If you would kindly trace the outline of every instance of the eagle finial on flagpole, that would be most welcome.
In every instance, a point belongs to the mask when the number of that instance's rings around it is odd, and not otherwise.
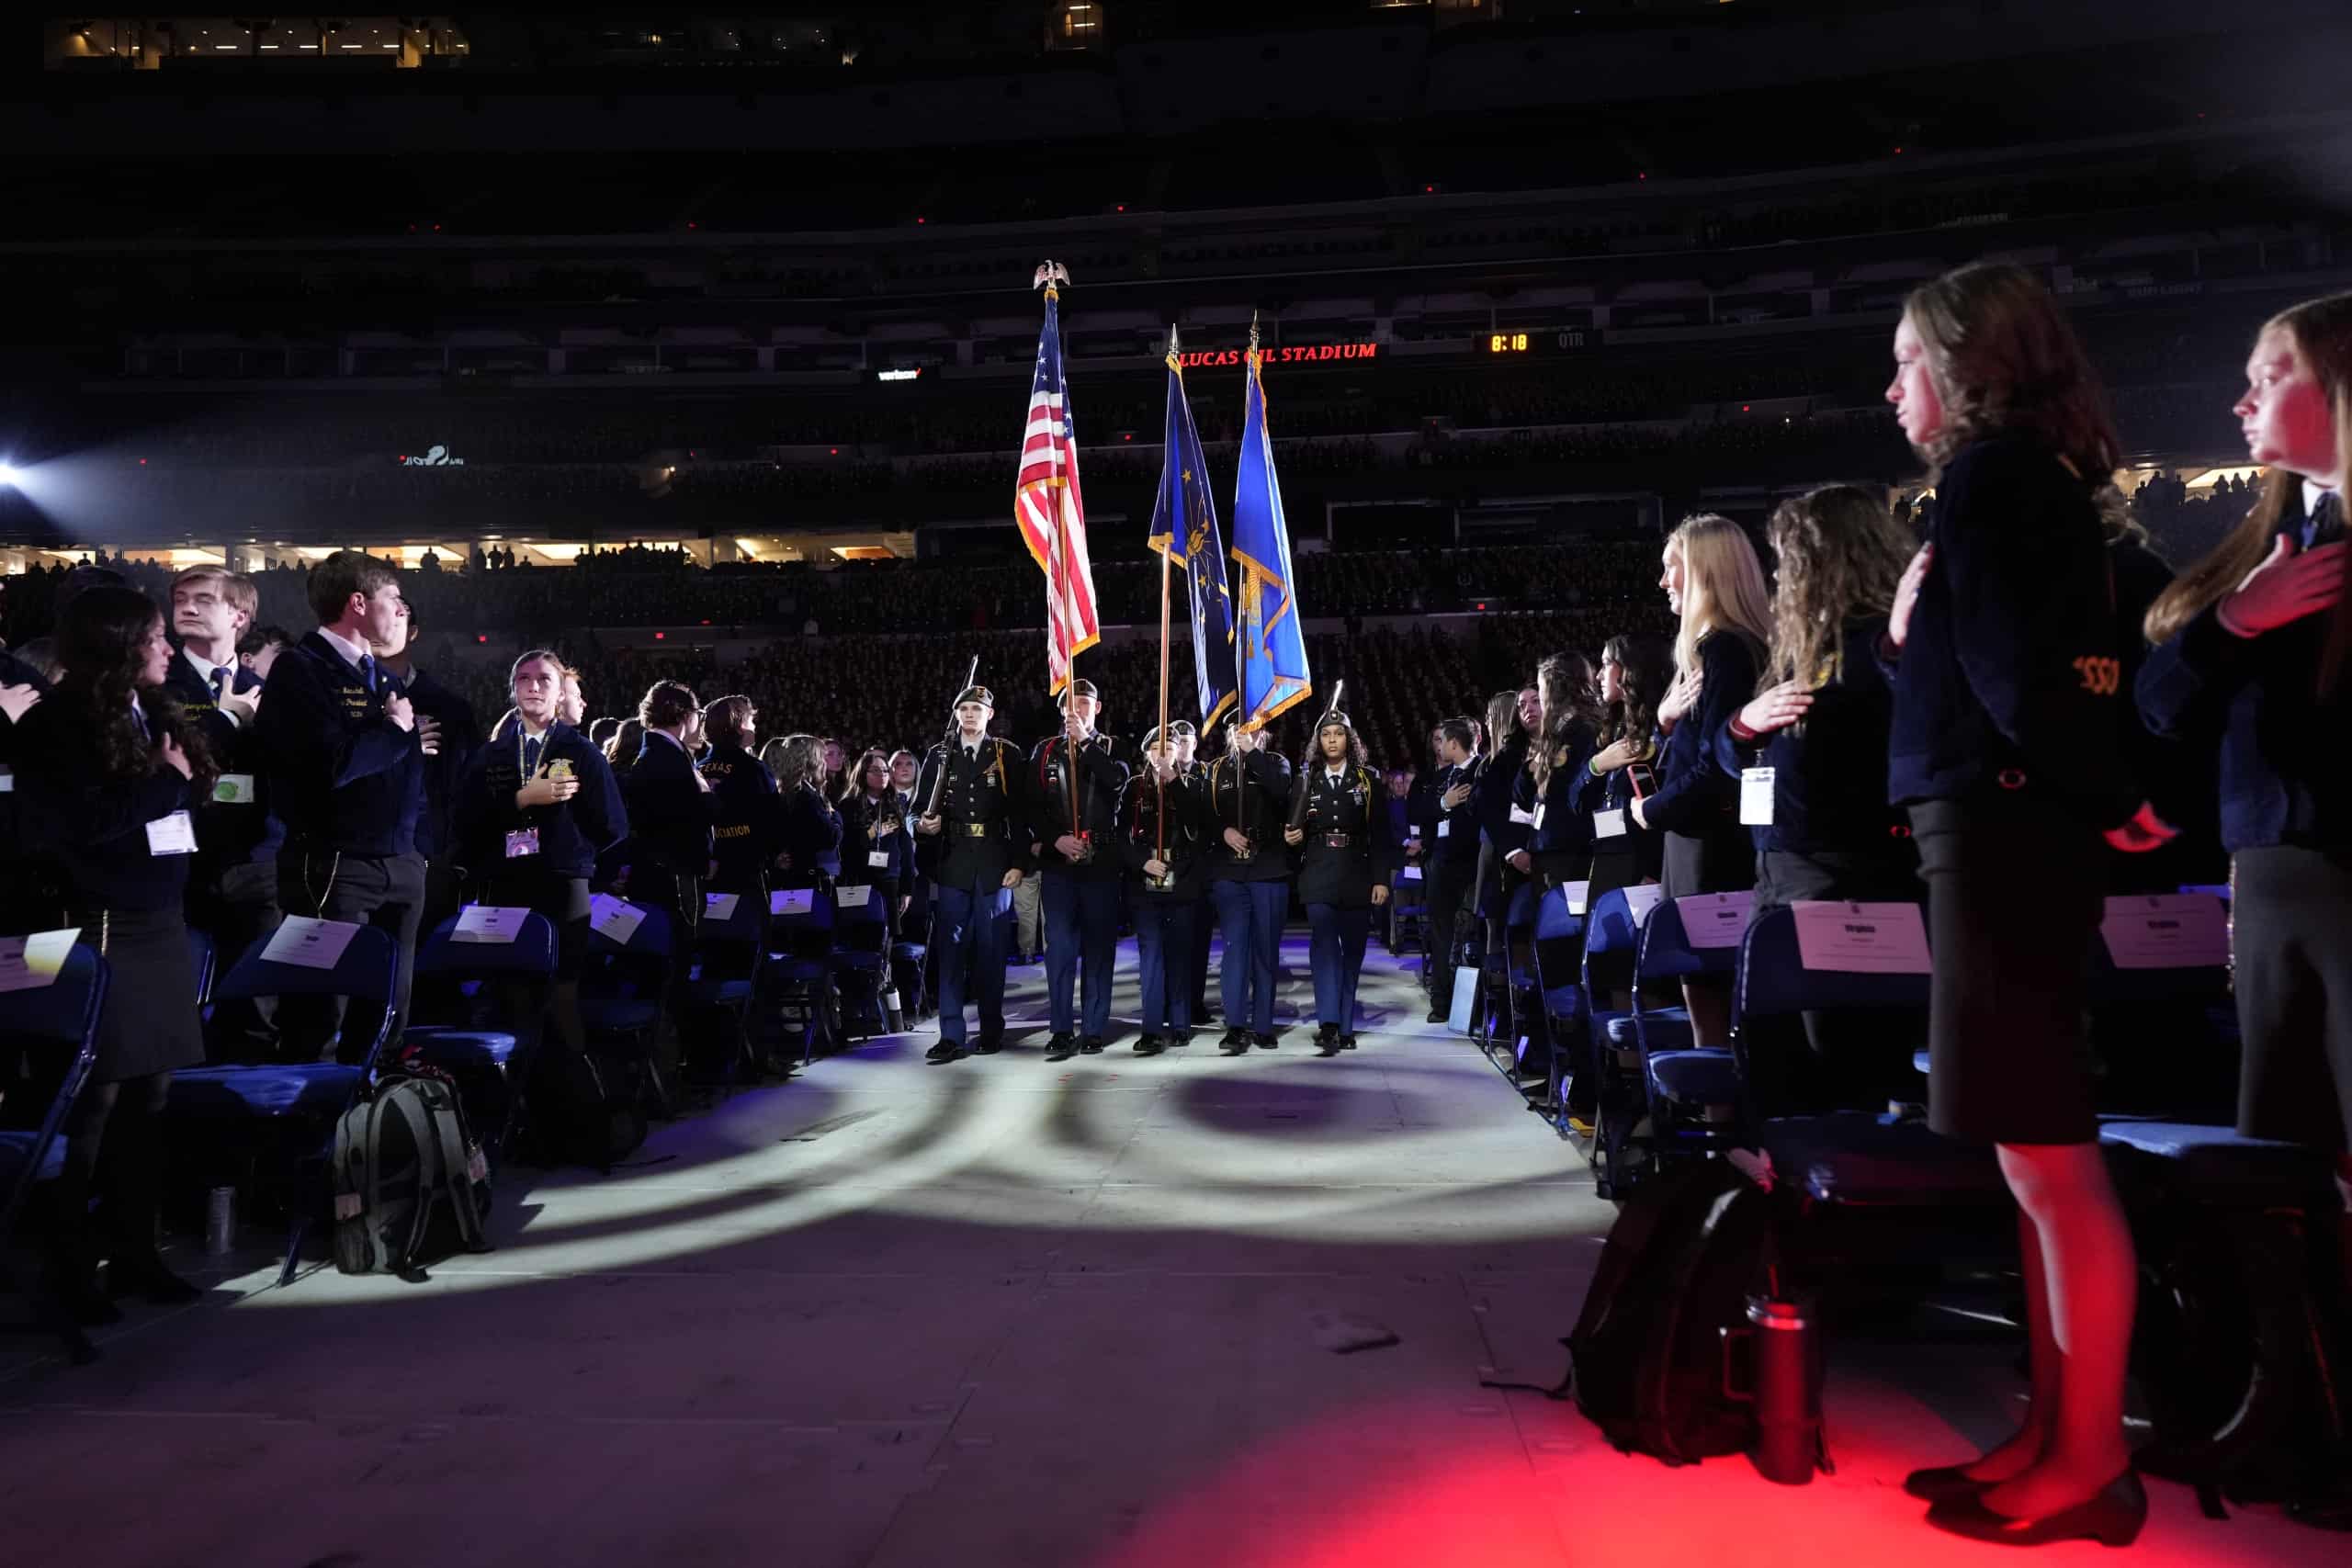
[[[1064,264],[1049,259],[1036,268],[1033,280],[1033,289],[1069,284],[1071,280]]]
[[[1257,311],[1253,310],[1250,332],[1250,349],[1256,352],[1260,347],[1259,316]]]

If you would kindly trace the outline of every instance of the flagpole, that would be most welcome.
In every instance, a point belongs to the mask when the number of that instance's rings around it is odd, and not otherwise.
[[[1064,713],[1074,701],[1076,644],[1075,604],[1070,591],[1069,527],[1066,514],[1057,516],[1055,536],[1056,571],[1052,587],[1058,600],[1054,612],[1070,651],[1066,656]],[[1065,734],[1065,769],[1072,838],[1085,843],[1080,803],[1077,751]],[[1044,295],[1048,305],[1058,303],[1057,280],[1049,276]],[[1067,376],[1063,381],[1067,397]],[[1068,418],[1067,404],[1062,416]]]
[[[1164,752],[1169,750],[1170,642],[1170,584],[1172,548],[1176,538],[1189,535],[1190,519],[1180,513],[1170,518],[1170,547],[1161,549],[1160,598],[1160,630],[1158,743]],[[1164,777],[1155,759],[1153,768],[1156,791],[1156,858],[1165,862],[1165,827],[1166,812]],[[1172,371],[1181,376],[1177,329],[1171,324],[1167,358]],[[1182,452],[1168,453],[1163,449],[1163,483],[1166,465],[1172,460],[1181,466],[1186,457]]]

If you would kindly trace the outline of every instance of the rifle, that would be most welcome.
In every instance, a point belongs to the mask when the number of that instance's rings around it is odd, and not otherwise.
[[[1288,827],[1296,830],[1304,829],[1314,769],[1320,764],[1319,731],[1322,727],[1318,721],[1309,739],[1298,773]],[[1344,678],[1335,682],[1331,704],[1327,713],[1337,712],[1344,689]]]
[[[943,746],[941,765],[935,776],[929,799],[918,815],[927,817],[938,815],[946,773],[957,743],[958,725],[955,716],[955,705],[951,704]],[[977,678],[978,658],[975,654],[967,671],[967,681],[957,689],[957,695],[971,688]]]

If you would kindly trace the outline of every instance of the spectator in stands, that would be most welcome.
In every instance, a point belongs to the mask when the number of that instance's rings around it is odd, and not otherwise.
[[[417,822],[425,804],[424,773],[434,757],[409,697],[378,663],[371,645],[402,637],[405,612],[396,578],[388,567],[356,551],[340,550],[321,561],[309,579],[309,593],[320,627],[274,661],[255,719],[272,799],[288,834],[278,863],[280,908],[285,914],[375,924],[393,937],[399,951],[390,1044],[404,1026],[418,927],[425,894],[425,863],[416,845]],[[283,1045],[306,1058],[325,1051],[345,1010],[339,1001],[321,1010],[289,998],[278,1010]]]
[[[171,590],[172,620],[182,643],[169,668],[165,686],[203,734],[220,777],[215,794],[195,812],[198,852],[191,868],[189,923],[210,938],[224,966],[279,925],[277,863],[285,832],[266,800],[266,762],[254,723],[264,681],[239,663],[235,646],[250,626],[259,596],[249,578],[202,565],[180,572]],[[214,1009],[208,1031],[219,1055],[266,1060],[276,1044],[275,1005],[270,998],[223,1003]]]
[[[1898,325],[1889,400],[1912,446],[1939,471],[1928,541],[1906,570],[1890,615],[1887,646],[1898,653],[1889,769],[1891,798],[1908,807],[1929,893],[1931,1123],[1946,1136],[1994,1144],[2019,1211],[2031,1337],[2032,1396],[2023,1430],[1973,1462],[1913,1475],[1906,1489],[1935,1499],[1930,1524],[1969,1537],[2021,1545],[2091,1535],[2118,1545],[2134,1537],[2147,1508],[2123,1440],[2122,1406],[2137,1281],[2132,1239],[2099,1149],[2083,1025],[2085,954],[2100,917],[2100,839],[2159,840],[2120,768],[2119,703],[2108,604],[2105,538],[2093,492],[2117,467],[2120,450],[2095,374],[2060,306],[2031,273],[2007,264],[1975,264],[1916,288]]]
[[[162,1303],[187,1302],[201,1293],[165,1268],[154,1247],[164,1148],[160,1124],[173,1071],[205,1059],[183,903],[196,840],[190,813],[208,795],[215,774],[201,735],[164,688],[173,653],[155,604],[131,588],[101,585],[76,595],[62,615],[58,641],[64,672],[55,690],[23,716],[17,756],[26,835],[55,866],[67,906],[49,923],[78,926],[112,968],[112,981],[99,1021],[96,1063],[65,1130],[65,1158],[56,1194],[51,1284],[59,1304],[79,1323],[111,1323],[119,1315],[96,1283],[101,1246],[109,1254],[111,1288]],[[89,1225],[89,1199],[103,1185],[107,1243]]]
[[[587,1042],[579,1003],[579,982],[589,947],[590,885],[600,854],[627,837],[628,822],[616,782],[604,755],[560,716],[562,663],[553,653],[535,649],[521,655],[511,669],[513,716],[470,754],[456,790],[453,832],[458,852],[481,879],[481,903],[530,909],[549,920],[557,934],[557,967],[545,1007],[566,1050],[583,1052]],[[529,987],[515,987],[506,999],[515,1020],[539,1025]]]
[[[2346,604],[2346,477],[2352,444],[2352,293],[2301,302],[2264,325],[2246,365],[2248,387],[2234,407],[2253,461],[2269,469],[2249,513],[2212,554],[2188,570],[2156,602],[2146,621],[2156,645],[2138,682],[2139,706],[2159,732],[2220,751],[2222,834],[2235,866],[2234,985],[2244,1040],[2237,1125],[2247,1135],[2301,1141],[2342,1153],[2352,1141],[2352,828],[2341,746],[2352,679],[2352,608]],[[2352,1157],[2338,1165],[2347,1205],[2352,1205]]]
[[[1666,542],[1660,584],[1681,625],[1675,645],[1677,680],[1657,711],[1666,739],[1655,793],[1634,799],[1628,814],[1641,827],[1664,831],[1663,881],[1668,897],[1744,890],[1754,883],[1753,842],[1737,819],[1737,788],[1722,775],[1709,754],[1713,738],[1735,710],[1753,696],[1770,636],[1770,608],[1760,563],[1747,535],[1731,519],[1707,513],[1684,520]],[[1702,978],[1684,982],[1694,1037],[1704,1046],[1728,1043],[1729,987],[1718,979]]]

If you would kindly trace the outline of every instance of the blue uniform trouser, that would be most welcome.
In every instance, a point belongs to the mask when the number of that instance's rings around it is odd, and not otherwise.
[[[1137,894],[1128,901],[1136,933],[1141,990],[1141,1027],[1147,1034],[1190,1029],[1192,1021],[1191,972],[1198,903],[1180,902],[1167,897]]]
[[[1221,963],[1221,994],[1227,1028],[1246,1028],[1262,1035],[1272,1033],[1274,992],[1283,928],[1287,912],[1290,886],[1283,880],[1218,880],[1209,886],[1225,942]]]
[[[1044,872],[1043,902],[1050,1030],[1056,1033],[1081,1033],[1084,1038],[1102,1038],[1109,1027],[1114,965],[1121,915],[1121,886],[1115,878],[1075,875],[1050,868]],[[1083,985],[1083,1030],[1079,1028],[1076,991]]]
[[[1311,930],[1310,954],[1318,1024],[1335,1024],[1343,1035],[1354,1032],[1356,991],[1366,948],[1372,910],[1311,903],[1307,908]]]
[[[941,1040],[959,1046],[967,1043],[966,990],[967,979],[978,1007],[983,1035],[993,1036],[1002,1033],[1004,981],[1003,918],[1009,910],[1012,894],[997,876],[988,876],[964,886],[942,883],[933,887],[933,952],[937,957]]]

